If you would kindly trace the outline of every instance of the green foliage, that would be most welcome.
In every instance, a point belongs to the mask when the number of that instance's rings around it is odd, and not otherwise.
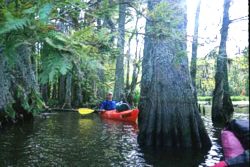
[[[8,104],[5,108],[5,111],[9,117],[14,118],[15,118],[16,113],[12,106],[12,104]]]
[[[228,68],[229,69],[228,72],[230,87],[230,93],[234,95],[239,95],[243,96],[245,95],[249,95],[249,66],[248,62],[249,62],[248,48],[246,48],[242,55],[241,55],[230,60]]]
[[[43,108],[45,105],[43,101],[41,96],[40,96],[39,92],[36,91],[32,89],[27,91],[20,85],[18,85],[17,93],[17,97],[21,102],[22,107],[27,111],[32,113],[35,114],[39,113]]]
[[[3,22],[1,22],[0,27],[0,35],[6,33],[13,31],[15,31],[21,29],[22,29],[30,24],[30,22],[28,18],[27,17],[19,18],[12,15],[11,12],[6,9],[3,9],[1,15],[3,15],[5,19],[5,21]]]
[[[84,102],[91,101],[95,101],[99,98],[96,93],[102,89],[106,90],[112,88],[114,77],[113,73],[114,61],[117,51],[110,42],[114,35],[110,33],[110,29],[103,27],[96,28],[95,22],[97,18],[104,20],[107,16],[112,21],[118,15],[117,4],[110,5],[108,0],[101,1],[101,5],[94,5],[78,0],[70,0],[54,2],[49,0],[27,1],[16,0],[18,1],[11,1],[1,4],[0,17],[0,45],[3,49],[4,53],[8,60],[8,70],[13,72],[13,78],[18,78],[18,72],[14,71],[19,62],[22,58],[17,59],[20,51],[19,47],[24,45],[29,47],[32,55],[28,63],[36,75],[38,84],[49,84],[49,94],[48,96],[49,104],[54,105],[58,105],[58,100],[53,98],[52,93],[58,86],[58,78],[71,72],[73,76],[72,83],[72,94],[78,83],[81,87]],[[17,79],[16,90],[13,89],[13,95],[17,96],[15,99],[21,100],[21,105],[27,112],[38,113],[45,105],[38,90],[28,88],[23,78]],[[6,110],[9,115],[14,117],[15,113],[10,103]],[[80,16],[81,12],[85,12],[84,21]],[[101,78],[100,75],[100,70],[105,75]],[[50,85],[56,85],[55,88]]]
[[[181,25],[183,24],[184,20],[183,15],[179,13],[183,11],[181,8],[183,8],[178,4],[171,4],[167,2],[161,2],[155,6],[153,11],[149,12],[149,16],[154,25],[152,29],[149,30],[149,33],[154,35],[155,37],[162,38],[168,37],[176,40],[184,40],[185,35],[184,37],[183,31],[181,31]]]
[[[196,85],[198,96],[200,95],[201,96],[212,95],[212,94],[215,84],[214,78],[215,74],[215,67],[214,69],[215,63],[215,59],[209,59],[211,58],[203,59],[199,59],[198,57],[197,62],[197,68],[196,81]]]
[[[72,69],[72,65],[66,57],[63,57],[58,54],[54,53],[54,54],[44,58],[42,61],[41,68],[42,66],[41,72],[39,76],[41,84],[44,84],[48,82],[53,82],[55,77],[59,75],[66,75],[67,72],[71,69]]]
[[[231,100],[234,101],[248,101],[249,99],[249,97],[247,96],[231,96]],[[198,101],[211,101],[212,100],[212,96],[198,96]]]
[[[137,90],[135,92],[134,98],[134,102],[135,106],[138,106],[140,98],[140,92],[141,91]]]
[[[247,96],[231,96],[231,100],[234,101],[249,101],[249,97]]]
[[[248,62],[248,48],[246,48],[241,55],[238,56],[228,60],[228,74],[230,90],[230,94],[234,96],[248,96],[249,90],[249,76],[248,71],[249,67]],[[212,50],[205,58],[205,59],[198,58],[197,61],[197,70],[196,81],[196,85],[198,96],[211,96],[214,89],[215,82],[214,80],[215,72],[215,67],[216,63],[215,60],[217,56],[217,54],[216,50]]]
[[[198,101],[211,101],[212,100],[212,96],[198,96]]]

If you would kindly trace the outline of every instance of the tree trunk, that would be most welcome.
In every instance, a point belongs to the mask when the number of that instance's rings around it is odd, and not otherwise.
[[[80,107],[83,102],[82,88],[81,85],[82,78],[81,71],[78,71],[81,69],[75,68],[76,70],[76,83],[74,83],[75,85],[75,98],[74,103],[75,107]]]
[[[126,98],[128,103],[132,106],[134,106],[133,101],[134,101],[133,96],[134,98],[134,93],[137,82],[138,74],[137,72],[139,71],[137,67],[137,61],[138,53],[137,55],[138,45],[138,27],[137,29],[139,18],[138,14],[137,12],[135,26],[133,31],[128,41],[127,61],[127,71],[126,88]],[[131,84],[129,79],[130,75],[130,67],[131,55],[130,51],[131,47],[131,41],[133,38],[135,34],[136,36],[136,44],[135,49],[136,49],[135,53],[135,57],[133,63],[133,68],[132,79]]]
[[[186,26],[186,9],[175,5],[180,5],[181,0],[169,1],[164,0],[160,1],[151,0],[147,2],[149,11],[153,10],[160,2],[173,3],[167,6],[173,7],[172,12],[175,10],[174,6],[177,7],[178,15],[181,19],[177,27],[173,27],[169,26],[169,22],[165,22],[169,18],[161,19],[156,19],[157,23],[151,18],[147,20],[146,27],[146,33],[144,47],[144,53],[142,65],[141,95],[139,105],[139,120],[138,118],[139,128],[138,143],[142,146],[156,146],[160,148],[164,147],[171,148],[196,148],[198,149],[211,147],[211,143],[201,118],[199,114],[192,89],[192,85],[188,68],[188,60],[186,54],[180,56],[179,54],[186,50],[186,38],[180,39],[170,34],[165,35],[165,34],[159,36],[159,25],[164,25],[160,28],[164,30],[171,28],[174,31],[182,32],[185,38]],[[175,14],[172,18],[175,18]]]
[[[192,51],[191,66],[191,70],[190,70],[192,82],[194,89],[194,94],[196,101],[197,105],[198,103],[197,97],[196,82],[196,74],[197,58],[197,54],[198,38],[198,34],[199,22],[199,18],[200,8],[201,0],[199,0],[196,11],[195,22],[194,32],[192,46]]]
[[[228,11],[229,11],[231,0],[224,0],[224,4],[223,21],[221,31],[221,40],[219,50],[219,54],[217,58],[217,62],[215,80],[215,88],[213,93],[212,108],[212,119],[213,123],[219,123],[223,124],[229,121],[232,116],[234,110],[230,96],[229,91],[228,75],[227,68],[227,63],[228,59],[227,58],[226,45],[228,33],[228,28],[230,23]]]
[[[136,32],[136,45],[135,58],[133,64],[133,68],[132,81],[131,81],[129,94],[127,96],[128,102],[131,106],[135,106],[137,104],[134,104],[134,99],[136,86],[137,84],[138,76],[140,72],[140,63],[141,61],[140,52],[138,56],[138,32]]]
[[[32,90],[34,90],[38,92],[38,87],[39,87],[35,76],[35,72],[32,65],[31,60],[31,49],[30,47],[25,45],[21,45],[21,46],[17,48],[17,53],[19,53],[16,59],[17,59],[16,62],[17,69],[19,73],[20,77],[21,75],[21,80],[19,80],[23,85],[26,91],[29,92]]]
[[[72,90],[71,92],[72,88],[72,76],[71,72],[67,72],[69,73],[66,75],[66,87],[65,102],[63,108],[71,108]]]
[[[58,97],[58,90],[57,92],[58,87],[58,83],[56,82],[54,83],[52,83],[52,99],[58,100],[56,99],[58,99],[57,95]]]
[[[120,0],[119,3],[119,23],[118,32],[119,30],[118,42],[117,46],[119,50],[119,54],[116,60],[116,67],[115,78],[114,97],[115,100],[120,100],[124,94],[124,52],[125,34],[125,29],[126,5],[124,2],[124,0]]]
[[[17,53],[15,66],[15,70],[13,74],[11,90],[13,93],[13,98],[15,99],[15,103],[12,105],[17,114],[16,117],[17,118],[22,115],[22,119],[25,120],[32,120],[33,117],[32,112],[28,112],[26,107],[23,106],[23,104],[28,103],[31,105],[35,103],[37,97],[32,96],[34,95],[34,94],[39,92],[39,87],[36,78],[34,69],[31,62],[31,58],[32,52],[30,46],[24,44],[17,47],[16,52]]]
[[[106,81],[104,69],[98,69],[98,74],[97,72],[98,77],[101,82],[101,85],[99,82],[97,96],[100,98],[104,99],[107,91],[105,88],[106,88],[104,85],[104,84]],[[103,66],[103,63],[102,64]]]
[[[49,97],[49,93],[48,88],[49,90],[48,83],[45,84],[41,85],[41,92],[43,99],[45,102],[46,104],[48,101]]]
[[[135,91],[137,83],[138,77],[140,70],[140,66],[139,61],[140,61],[139,59],[136,63],[136,59],[133,65],[133,70],[132,79],[130,87],[130,91],[128,97],[127,96],[128,102],[131,106],[135,106],[134,101]]]
[[[7,59],[5,55],[1,52],[1,46],[0,49],[0,91],[1,89],[0,94],[0,111],[4,109],[7,105],[12,103],[13,102],[13,98],[11,93],[10,90],[11,84],[10,79],[11,79],[9,74],[7,70],[8,69],[7,64]]]
[[[96,19],[97,25],[97,29],[101,29],[101,19],[99,17],[101,16],[98,16],[97,21]],[[97,10],[100,10],[100,6],[102,5],[101,2],[101,0],[97,0]]]
[[[58,95],[59,105],[63,105],[64,104],[65,96],[66,88],[65,90],[66,81],[66,77],[67,76],[63,75],[59,77],[59,88]]]
[[[127,67],[126,80],[126,90],[127,94],[130,86],[130,79],[129,81],[130,73],[130,61],[131,57],[130,53],[130,49],[129,49],[126,56],[127,56],[127,65],[126,63]]]

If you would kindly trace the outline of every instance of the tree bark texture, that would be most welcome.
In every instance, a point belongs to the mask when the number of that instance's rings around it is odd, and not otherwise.
[[[13,98],[10,90],[11,84],[11,79],[9,74],[11,74],[6,70],[8,69],[7,65],[7,61],[6,56],[3,55],[3,52],[2,54],[0,49],[0,91],[0,111],[6,107],[9,104],[13,102]]]
[[[194,87],[194,94],[197,104],[198,104],[197,96],[196,83],[196,73],[197,69],[196,71],[197,61],[197,54],[198,38],[198,34],[199,22],[199,18],[200,8],[201,0],[199,0],[196,11],[195,19],[195,23],[193,39],[192,46],[192,51],[191,66],[190,71],[191,75],[192,83]]]
[[[124,2],[124,0],[120,0],[119,3],[119,22],[118,29],[119,33],[118,38],[118,42],[117,46],[119,50],[119,54],[116,60],[116,65],[115,78],[114,97],[115,100],[120,100],[123,95],[124,95],[124,52],[125,34],[125,27],[126,9],[126,5]]]
[[[144,47],[144,53],[142,65],[141,95],[139,105],[139,119],[138,117],[139,128],[138,143],[142,146],[150,146],[172,148],[196,148],[198,149],[211,147],[211,143],[199,113],[194,97],[190,75],[188,68],[188,60],[186,54],[180,57],[176,55],[180,51],[186,51],[186,40],[175,40],[170,37],[158,37],[151,32],[155,32],[155,24],[151,20],[147,20],[146,27],[146,33]],[[185,35],[186,23],[186,8],[184,7],[180,13],[183,17],[184,21],[180,24],[181,30]],[[155,6],[161,2],[170,2],[165,0],[153,0],[148,2],[148,7],[149,11],[153,10]],[[174,3],[181,4],[180,0],[175,0]],[[176,49],[178,44],[180,50]]]
[[[226,45],[228,34],[228,30],[230,22],[229,17],[229,13],[228,13],[230,6],[231,0],[224,0],[224,4],[223,21],[221,31],[221,40],[219,48],[219,54],[217,58],[216,72],[215,79],[215,88],[213,93],[212,108],[212,119],[213,123],[216,123],[223,124],[229,121],[232,116],[234,110],[232,102],[230,96],[229,91],[228,74],[227,65],[228,57],[227,59]]]
[[[36,99],[31,98],[34,93],[38,93],[39,91],[34,69],[31,60],[31,50],[30,46],[24,44],[17,47],[15,52],[16,56],[14,60],[12,59],[13,66],[8,66],[8,57],[2,53],[0,53],[0,90],[1,88],[0,95],[1,95],[0,102],[0,109],[8,109],[4,107],[12,107],[16,114],[14,115],[10,114],[18,118],[21,114],[23,121],[27,119],[32,118],[32,113],[27,111],[27,108],[24,107],[22,103],[26,102],[32,105],[32,104]]]
[[[19,53],[17,57],[15,58],[17,59],[16,62],[17,71],[16,71],[18,76],[16,77],[19,82],[20,85],[21,83],[24,87],[26,92],[28,93],[32,90],[37,91],[38,93],[39,87],[35,76],[35,72],[31,62],[31,48],[25,45],[21,45],[21,46],[17,48],[17,53]]]

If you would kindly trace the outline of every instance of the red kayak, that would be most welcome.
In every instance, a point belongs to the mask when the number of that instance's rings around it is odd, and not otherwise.
[[[244,148],[242,146],[240,142],[234,134],[233,132],[226,130],[222,130],[221,134],[221,138],[222,146],[224,154],[226,160],[232,158],[233,158],[243,153],[244,152]]]
[[[249,140],[250,136],[249,131],[249,120],[239,119],[235,119],[231,121],[230,121],[221,133],[221,141],[225,159],[221,161],[213,166],[211,167],[232,167],[236,166],[245,167],[249,166]]]
[[[127,121],[136,122],[136,121],[138,117],[139,110],[137,109],[131,109],[133,110],[128,110],[120,112],[118,112],[115,110],[105,111],[100,113],[100,115],[102,118],[115,119],[113,120]]]

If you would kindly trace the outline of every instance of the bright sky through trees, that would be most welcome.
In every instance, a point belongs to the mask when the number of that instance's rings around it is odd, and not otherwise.
[[[210,51],[219,46],[220,40],[220,30],[222,22],[223,10],[223,4],[224,0],[201,0],[201,4],[199,26],[199,38],[198,43],[200,44],[198,47],[198,57],[203,57],[207,55]],[[228,56],[233,57],[240,53],[244,48],[248,46],[248,19],[246,20],[239,21],[232,23],[229,27],[229,31],[227,47]],[[194,21],[197,4],[198,0],[187,0],[187,11],[188,11],[187,15],[188,21],[187,29],[188,39],[187,37],[188,54],[189,60],[191,57],[191,51],[192,41],[194,29]],[[248,15],[248,0],[234,0],[230,8],[230,19],[235,19],[243,17]],[[140,33],[144,33],[145,19],[144,17],[141,17],[138,24],[140,28]],[[136,18],[134,16],[134,20],[126,25],[126,27],[133,31],[135,23]],[[133,55],[135,52],[135,48],[136,44],[134,39],[131,43],[131,54]],[[143,47],[143,35],[139,35],[140,44],[141,52]],[[125,46],[125,54],[127,51],[127,46]]]
[[[223,8],[223,4],[224,0],[202,0],[201,3],[200,15],[199,26],[199,38],[198,43],[200,44],[198,47],[198,57],[203,57],[209,53],[212,49],[219,46],[220,40],[220,30],[222,22]],[[231,23],[229,27],[229,32],[227,46],[227,52],[229,57],[233,57],[241,52],[248,44],[248,18],[247,20],[239,21]],[[188,26],[187,30],[188,36],[188,54],[191,58],[191,52],[192,38],[194,26],[194,21],[197,3],[198,0],[187,0],[188,8]],[[232,20],[246,16],[248,16],[248,0],[233,0],[232,4],[229,11],[230,19]]]

